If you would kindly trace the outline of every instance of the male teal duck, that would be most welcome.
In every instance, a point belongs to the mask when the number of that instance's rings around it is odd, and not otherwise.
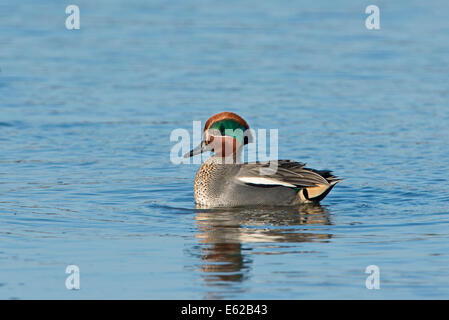
[[[243,146],[253,141],[252,134],[246,121],[235,113],[229,112],[221,112],[210,117],[205,124],[203,132],[203,139],[200,145],[184,155],[184,157],[190,157],[210,150],[213,154],[201,166],[196,175],[194,183],[194,198],[197,205],[207,207],[265,206],[292,206],[301,204],[321,201],[341,179],[333,175],[331,171],[306,168],[304,163],[288,160],[241,163]]]

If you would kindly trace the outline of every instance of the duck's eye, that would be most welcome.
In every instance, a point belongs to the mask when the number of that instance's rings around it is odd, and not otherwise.
[[[210,136],[209,135],[208,140],[205,141],[206,146],[207,145],[212,142],[214,141],[214,136]]]

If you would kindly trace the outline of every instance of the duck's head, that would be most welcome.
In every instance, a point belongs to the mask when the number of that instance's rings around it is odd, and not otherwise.
[[[253,138],[247,122],[237,114],[230,112],[221,112],[210,117],[206,122],[203,131],[203,138],[201,144],[189,152],[184,155],[184,157],[190,157],[208,151],[213,152],[215,156],[227,157],[237,155],[243,147],[245,145],[252,142]]]

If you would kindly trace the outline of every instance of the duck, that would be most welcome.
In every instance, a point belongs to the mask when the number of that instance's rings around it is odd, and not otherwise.
[[[278,160],[247,162],[242,162],[242,153],[245,145],[253,142],[253,131],[245,120],[235,113],[226,111],[212,115],[205,123],[201,143],[197,147],[186,153],[183,157],[188,158],[208,151],[212,153],[210,157],[203,162],[196,174],[194,181],[194,201],[197,206],[210,208],[217,207],[272,206],[295,206],[307,203],[317,203],[324,199],[341,179],[333,174],[331,170],[318,170],[307,168],[305,163],[289,160]]]

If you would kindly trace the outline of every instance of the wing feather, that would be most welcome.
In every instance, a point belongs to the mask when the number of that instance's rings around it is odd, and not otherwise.
[[[307,168],[304,168],[306,164],[289,160],[278,160],[280,161],[255,162],[242,164],[239,174],[237,176],[237,180],[243,183],[255,186],[276,186],[276,185],[294,188],[323,186],[328,186],[334,181],[339,181],[338,177],[332,176],[331,171],[325,170],[321,171]]]

